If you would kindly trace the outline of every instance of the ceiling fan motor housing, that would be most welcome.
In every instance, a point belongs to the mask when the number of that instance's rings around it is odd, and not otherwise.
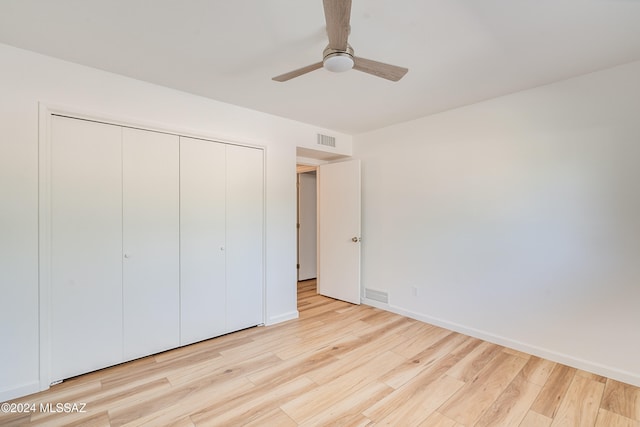
[[[348,44],[346,50],[338,50],[327,47],[323,53],[323,67],[327,70],[333,72],[343,72],[352,69],[354,65],[353,49]]]

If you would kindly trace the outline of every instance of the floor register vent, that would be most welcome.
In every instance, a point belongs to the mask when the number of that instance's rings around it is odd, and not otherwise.
[[[335,137],[330,136],[322,134],[317,134],[317,144],[326,146],[335,147],[336,147],[336,144]]]
[[[383,291],[373,290],[374,289],[365,288],[365,298],[376,301],[384,303],[388,303],[388,293]]]

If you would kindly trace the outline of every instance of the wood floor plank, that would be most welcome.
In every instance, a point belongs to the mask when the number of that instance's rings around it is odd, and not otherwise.
[[[523,368],[523,374],[526,380],[532,383],[540,386],[544,386],[556,365],[556,363],[535,356],[531,356],[526,364]]]
[[[573,379],[564,397],[551,425],[551,427],[562,426],[574,426],[578,427],[594,425],[597,417],[605,386],[603,383],[576,375]]]
[[[305,338],[287,345],[280,344],[279,348],[274,350],[274,354],[284,360],[297,356],[312,350],[321,348],[331,343],[339,340],[346,336],[350,336],[360,329],[364,329],[369,327],[366,323],[358,321],[351,323],[341,322],[337,325],[333,324],[325,324],[321,327],[317,328],[311,333],[305,334]]]
[[[134,419],[127,423],[121,424],[119,419],[110,425],[116,425],[122,427],[156,426],[181,426],[188,427],[195,426],[190,417],[186,416],[174,415],[169,411],[164,411],[162,410],[155,413],[142,417],[138,419]]]
[[[174,387],[169,390],[163,390],[150,398],[138,402],[127,400],[128,404],[124,407],[119,407],[108,410],[113,425],[121,425],[135,423],[142,419],[161,417],[169,417],[175,420],[198,409],[207,400],[200,400],[198,396],[204,397],[214,392],[229,393],[241,393],[255,386],[247,379],[247,375],[257,370],[263,369],[275,363],[279,363],[279,359],[270,353],[240,362],[233,363],[214,369],[207,375],[186,384]],[[171,411],[170,416],[165,413]],[[231,390],[226,390],[227,386]]]
[[[601,407],[606,410],[623,416],[640,422],[640,388],[629,385],[611,379],[607,379]]]
[[[84,381],[79,377],[77,377],[66,383],[59,384],[53,387],[46,393],[40,393],[24,398],[15,400],[18,402],[27,402],[35,404],[38,408],[42,404],[53,402],[82,402],[86,395],[94,395],[102,392],[102,386],[99,378],[95,378],[90,381]],[[36,419],[44,415],[38,413],[32,415]]]
[[[148,383],[137,384],[131,388],[121,389],[103,389],[93,395],[90,401],[88,401],[85,407],[87,414],[91,415],[119,407],[127,404],[127,402],[137,402],[150,396],[154,396],[163,390],[170,390],[170,385],[166,378],[160,378],[158,379],[151,379]],[[88,415],[80,413],[60,413],[39,411],[31,415],[31,425],[48,425],[55,422],[64,422],[64,425],[80,420]],[[51,403],[76,403],[85,402],[79,401],[52,400]]]
[[[433,381],[430,382],[422,381],[418,377],[415,382],[420,383],[420,387],[413,387],[409,383],[405,387],[413,389],[413,397],[397,404],[392,407],[392,411],[379,421],[378,424],[395,426],[400,425],[418,425],[430,416],[439,407],[461,388],[464,384],[463,382],[443,374]]]
[[[21,413],[17,412],[13,413],[9,412],[0,412],[0,425],[4,427],[17,427],[27,425],[31,425],[30,421],[31,415],[30,413]]]
[[[392,321],[397,320],[397,316],[396,316],[391,312],[379,309],[375,309],[370,311],[369,315],[362,318],[361,320],[372,325],[383,324]],[[405,325],[408,327],[414,324],[413,320],[405,319]]]
[[[308,427],[315,426],[367,426],[374,423],[362,414],[363,410],[387,396],[393,389],[387,385],[378,381],[375,381],[360,389],[357,393],[350,394],[329,407],[325,410],[321,411],[315,411],[312,417],[307,419],[299,425]]]
[[[190,418],[190,417],[187,416],[180,419],[174,422],[168,423],[170,424],[164,424],[168,427],[196,427],[195,425]]]
[[[582,370],[578,369],[575,374],[592,380],[594,380],[600,382],[605,383],[607,379],[606,377],[589,372]]]
[[[572,380],[575,375],[576,369],[563,365],[557,364],[552,371],[547,381],[544,385],[538,397],[532,406],[532,410],[549,418],[553,419],[562,400]]]
[[[286,382],[298,376],[306,375],[310,372],[333,363],[338,360],[335,355],[340,351],[339,347],[336,349],[332,346],[298,356],[298,357],[287,360],[251,374],[247,377],[251,382],[257,385],[268,383],[276,385]]]
[[[505,426],[517,426],[521,423],[540,391],[542,387],[528,381],[523,371],[520,372],[505,390],[481,417],[474,427]]]
[[[191,363],[206,360],[210,358],[217,357],[221,351],[244,346],[253,340],[248,336],[228,334],[215,341],[209,340],[198,342],[191,345],[153,355],[153,358],[157,363],[172,362],[179,360]]]
[[[316,388],[316,383],[305,377],[297,377],[292,380],[274,387],[268,385],[263,387],[254,387],[243,393],[238,394],[234,399],[219,405],[210,406],[190,416],[197,425],[242,425],[269,415],[272,409],[309,392]]]
[[[177,370],[172,370],[167,373],[166,377],[173,386],[177,386],[190,383],[210,374],[210,373],[223,368],[226,369],[232,361],[228,359],[220,356],[194,364],[185,366],[181,369]]]
[[[519,427],[549,427],[554,419],[545,416],[534,411],[529,410],[522,422],[520,423]]]
[[[407,358],[412,358],[427,348],[439,341],[443,338],[452,333],[446,329],[434,327],[427,329],[422,329],[411,335],[409,335],[405,330],[401,335],[408,337],[404,342],[393,349],[394,352]],[[414,329],[412,324],[409,328]]]
[[[434,412],[426,419],[420,424],[419,423],[418,427],[464,427],[455,421],[447,417],[436,411]]]
[[[363,389],[371,387],[372,382],[378,383],[378,378],[404,361],[404,358],[392,352],[384,352],[350,372],[328,383],[319,386],[313,390],[280,406],[291,418],[300,423],[307,422],[319,413],[330,410],[344,400],[355,397],[365,396]],[[392,389],[385,385],[383,389],[390,393]]]
[[[120,406],[109,410],[111,426],[120,426],[135,427],[151,425],[165,425],[178,421],[207,407],[210,403],[209,398],[217,393],[221,393],[225,395],[234,395],[246,392],[254,387],[245,377],[236,377],[220,383],[199,384],[188,388],[182,387],[170,393],[164,393],[153,398]]]
[[[339,359],[348,359],[352,360],[355,358],[368,358],[372,353],[374,354],[391,350],[406,340],[406,337],[400,334],[392,333],[383,334],[379,336],[371,335],[363,335],[356,333],[357,338],[356,345],[351,345],[343,351],[335,356]]]
[[[73,422],[68,423],[65,427],[107,427],[111,426],[109,417],[107,411],[103,411],[94,414],[90,416],[81,418]]]
[[[401,333],[407,337],[411,337],[425,333],[433,329],[438,327],[412,319],[414,321]]]
[[[350,373],[356,370],[364,364],[368,363],[380,354],[388,351],[395,347],[397,341],[406,339],[398,336],[390,336],[387,340],[368,343],[354,347],[352,350],[341,354],[338,358],[339,359],[336,363],[328,364],[308,372],[306,375],[319,385],[325,384]],[[407,361],[398,355],[398,360]],[[337,342],[333,344],[341,345]]]
[[[464,382],[469,382],[474,378],[480,370],[484,368],[487,363],[495,357],[497,353],[503,349],[503,347],[487,342],[483,342],[471,352],[451,369],[447,374]]]
[[[154,380],[162,379],[174,372],[180,372],[185,366],[189,366],[189,362],[183,363],[157,363],[145,367],[141,369],[133,369],[125,371],[116,376],[106,376],[101,382],[103,390],[120,390],[146,384]]]
[[[378,317],[376,322],[366,321],[363,319],[360,320],[371,325],[369,327],[361,331],[354,331],[353,333],[367,341],[376,340],[380,337],[387,335],[398,335],[404,338],[403,333],[407,328],[411,326],[411,322],[407,318],[395,316],[385,316],[383,317]]]
[[[317,305],[307,309],[300,313],[300,318],[311,318],[317,316],[322,316],[329,312],[348,307],[348,303],[342,301],[334,300],[330,300]]]
[[[446,356],[460,346],[464,346],[467,339],[463,334],[451,333],[418,354],[397,368],[386,374],[381,380],[392,387],[397,389],[412,379],[418,374]]]
[[[32,413],[0,413],[0,426],[173,426],[177,427],[224,426],[325,426],[368,427],[374,425],[464,427],[476,426],[523,427],[575,426],[606,427],[640,427],[640,388],[466,336],[369,306],[347,304],[318,295],[313,280],[299,285],[299,310],[302,317],[270,326],[251,328],[66,380],[46,391],[15,399],[10,403],[86,403],[86,413],[57,413],[38,410]]]
[[[528,360],[531,356],[531,355],[514,349],[505,347],[502,351],[503,351],[508,354],[526,359]]]
[[[244,427],[263,427],[267,426],[290,427],[295,427],[299,424],[295,422],[278,407],[272,410],[266,414],[244,424]]]
[[[610,411],[600,408],[598,414],[597,419],[594,427],[640,427],[640,421],[634,420],[631,419]]]
[[[282,347],[283,343],[292,344],[303,341],[307,332],[310,332],[324,326],[324,322],[304,322],[300,324],[295,324],[297,327],[282,328],[277,331],[269,331],[270,333],[263,336],[252,337],[251,342],[243,346],[230,349],[225,349],[220,352],[222,356],[234,359],[240,359],[248,357],[253,357],[261,354],[265,352],[269,352],[273,353]]]
[[[465,352],[456,352],[454,351],[434,360],[434,361],[419,371],[415,371],[415,376],[408,381],[385,398],[377,402],[362,413],[373,420],[381,420],[388,416],[398,408],[404,405],[423,404],[430,401],[429,392],[433,384],[443,377],[449,369],[465,356]],[[473,346],[463,346],[466,352],[470,351],[475,347]],[[463,382],[456,380],[460,386]]]
[[[500,351],[478,374],[472,381],[467,383],[444,405],[439,410],[442,414],[464,425],[473,425],[512,381],[526,363],[524,359]]]
[[[84,383],[97,382],[104,383],[107,379],[114,378],[124,375],[133,370],[141,370],[158,365],[153,356],[148,356],[125,363],[99,370],[64,380],[63,382],[55,385],[55,392],[58,393],[68,387],[73,387]]]

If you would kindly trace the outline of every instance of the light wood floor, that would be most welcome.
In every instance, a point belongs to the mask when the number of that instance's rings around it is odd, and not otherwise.
[[[269,427],[342,425],[347,426],[387,425],[396,426],[600,426],[604,427],[627,426],[640,427],[640,389],[621,383],[367,306],[357,306],[316,295],[314,280],[301,283],[299,291],[300,319],[269,327],[254,328],[71,379],[46,391],[13,401],[26,403],[86,403],[85,413],[56,414],[37,412],[25,415],[0,414],[0,425],[101,426],[144,425],[173,426],[265,426]]]

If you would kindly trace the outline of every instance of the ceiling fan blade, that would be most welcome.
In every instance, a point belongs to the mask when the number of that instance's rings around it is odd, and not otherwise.
[[[294,70],[272,78],[272,80],[280,82],[284,82],[294,78],[305,74],[323,67],[323,62],[319,62],[311,65]]]
[[[350,28],[351,0],[323,0],[324,9],[327,33],[329,41],[329,47],[336,50],[343,51],[347,50],[347,44]]]
[[[395,82],[399,80],[408,72],[407,68],[392,65],[358,57],[354,57],[354,65],[353,69],[360,71]]]

